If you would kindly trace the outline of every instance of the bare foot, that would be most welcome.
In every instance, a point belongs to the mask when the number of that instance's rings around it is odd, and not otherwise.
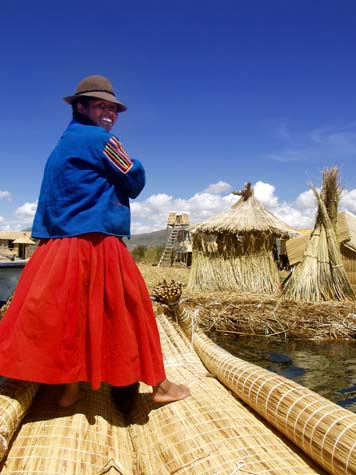
[[[59,400],[58,401],[59,406],[63,407],[64,408],[69,407],[75,403],[76,402],[84,398],[84,392],[80,390],[79,383],[77,382],[75,383],[66,384],[63,392]]]
[[[153,387],[152,398],[154,402],[161,403],[167,403],[176,401],[184,399],[190,395],[190,391],[187,386],[175,384],[167,379],[157,385]]]

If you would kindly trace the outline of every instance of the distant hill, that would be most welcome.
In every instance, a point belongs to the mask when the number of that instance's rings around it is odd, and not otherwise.
[[[166,243],[167,237],[167,229],[162,229],[164,230],[154,231],[150,233],[146,233],[134,235],[131,236],[130,239],[124,238],[125,243],[130,251],[139,246],[150,247],[156,247],[160,246],[164,247]]]

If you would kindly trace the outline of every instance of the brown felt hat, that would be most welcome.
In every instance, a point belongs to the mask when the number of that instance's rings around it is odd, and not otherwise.
[[[91,75],[81,80],[78,85],[74,95],[70,96],[64,97],[64,101],[70,104],[76,99],[83,96],[96,98],[101,99],[117,104],[119,113],[127,110],[127,107],[118,100],[115,95],[112,85],[109,80],[105,77],[100,75]]]

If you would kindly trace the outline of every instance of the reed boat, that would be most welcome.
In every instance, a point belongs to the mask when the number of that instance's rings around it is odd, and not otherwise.
[[[228,475],[264,474],[269,475],[292,475],[331,474],[356,475],[356,415],[294,382],[231,355],[211,341],[197,325],[194,312],[188,311],[180,301],[179,288],[159,289],[155,293],[155,308],[168,378],[189,385],[192,397],[165,406],[153,403],[150,397],[150,388],[142,384],[130,414],[125,418],[111,400],[109,387],[104,383],[99,391],[93,392],[85,385],[86,397],[71,408],[57,408],[56,400],[59,387],[3,379],[0,388],[0,473],[10,475],[24,474],[30,475]]]
[[[22,259],[16,259],[12,261],[10,260],[0,260],[0,305],[6,302],[15,290],[18,280],[27,261],[28,260]]]

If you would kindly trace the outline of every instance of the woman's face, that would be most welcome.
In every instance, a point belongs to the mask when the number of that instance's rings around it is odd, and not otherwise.
[[[118,112],[116,104],[105,100],[99,99],[91,99],[87,107],[80,103],[77,104],[77,111],[81,114],[85,115],[90,119],[93,124],[100,126],[104,128],[109,132],[118,118]]]

